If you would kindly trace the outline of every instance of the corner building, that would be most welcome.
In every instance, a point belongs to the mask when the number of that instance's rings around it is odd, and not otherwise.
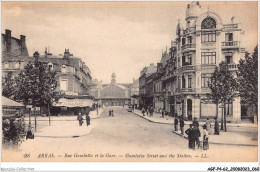
[[[167,98],[172,103],[168,103],[166,109],[172,109],[170,113],[179,116],[183,115],[186,120],[193,120],[195,117],[201,120],[208,118],[206,117],[213,118],[216,116],[216,105],[209,102],[206,94],[211,92],[208,86],[210,82],[210,78],[216,66],[222,61],[226,61],[230,70],[234,72],[238,70],[237,65],[239,62],[240,58],[244,58],[245,50],[242,46],[241,36],[243,36],[243,33],[235,17],[232,17],[228,24],[223,24],[222,20],[218,14],[208,9],[204,9],[201,7],[199,2],[193,2],[187,5],[186,14],[186,30],[182,27],[179,19],[176,30],[176,39],[171,43],[170,54],[165,74],[163,77],[164,85],[168,93]],[[241,120],[241,111],[240,98],[236,98],[229,106],[229,114],[226,120],[238,124]],[[223,109],[219,107],[219,118],[221,118],[222,111]]]

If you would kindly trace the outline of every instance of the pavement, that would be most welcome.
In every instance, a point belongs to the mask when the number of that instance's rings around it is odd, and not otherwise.
[[[258,158],[257,154],[258,146],[246,146],[210,144],[208,150],[199,149],[193,150],[188,149],[188,140],[181,137],[173,132],[173,124],[163,124],[151,122],[132,113],[128,112],[126,108],[113,107],[106,107],[100,117],[90,121],[93,126],[92,130],[88,135],[77,137],[56,138],[48,137],[35,137],[35,139],[29,139],[22,142],[19,150],[7,149],[3,150],[1,155],[2,161],[18,162],[48,162],[53,161],[57,162],[61,161],[72,162],[88,162],[92,161],[97,162],[119,161],[130,162],[137,161],[148,162],[157,162],[161,161],[166,162],[226,162],[256,162]],[[82,127],[79,127],[77,121],[52,121],[51,125],[63,125],[63,132],[75,131],[74,127],[83,130],[87,128],[84,123]],[[48,121],[39,121],[45,126],[37,128],[39,131],[49,127]],[[37,158],[43,154],[53,154],[56,158]],[[109,116],[108,111],[113,108],[114,112],[114,117]],[[24,158],[25,153],[30,155],[30,158]],[[77,130],[77,135],[80,135]],[[70,158],[66,155],[72,156]]]
[[[212,144],[236,145],[241,146],[258,146],[258,125],[256,124],[250,123],[246,123],[234,124],[231,123],[227,124],[227,132],[220,132],[220,135],[216,135],[212,134],[209,135],[209,143]],[[141,112],[141,110],[135,109],[133,113],[149,121],[154,123],[167,124],[173,125],[173,129],[174,127],[174,118],[172,117],[166,116],[162,119],[161,114],[157,113],[153,113],[153,117],[149,117],[145,112],[145,117]],[[172,131],[176,134],[188,140],[188,136],[184,133],[184,135],[182,135],[180,130],[178,131]],[[184,131],[189,128],[189,124],[193,123],[190,121],[185,121]],[[212,127],[210,133],[214,133],[214,121],[212,121]],[[204,122],[200,122],[200,127],[199,127],[202,134],[202,127],[205,123]],[[202,138],[199,139],[202,140]]]
[[[83,119],[84,123],[80,126],[76,116],[51,116],[51,125],[49,125],[49,119],[50,118],[46,117],[37,116],[37,126],[35,129],[35,119],[33,116],[31,119],[32,126],[34,127],[34,133],[35,137],[42,137],[59,138],[78,137],[88,135],[92,130],[95,126],[95,122],[91,121],[91,125],[87,126],[86,123],[85,116],[83,116],[84,120]],[[91,111],[89,115],[91,119],[93,119],[99,118],[103,111],[101,107],[98,112],[97,114],[97,111]],[[29,119],[25,118],[26,123],[28,124]]]

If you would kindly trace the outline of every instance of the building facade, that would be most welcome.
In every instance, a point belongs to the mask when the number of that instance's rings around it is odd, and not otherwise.
[[[25,40],[25,36],[21,34],[20,39],[15,38],[11,36],[11,31],[7,29],[6,30],[5,34],[2,34],[2,77],[3,79],[9,72],[14,80],[29,62],[34,62],[36,59],[43,63],[47,66],[49,70],[56,72],[56,78],[58,82],[58,86],[56,90],[61,98],[74,99],[73,105],[67,105],[76,107],[77,102],[76,104],[75,100],[80,99],[91,99],[90,93],[92,82],[91,72],[87,66],[80,58],[74,57],[69,51],[69,49],[65,49],[64,55],[55,56],[49,53],[46,48],[44,55],[41,55],[37,52],[34,53],[33,56],[29,56]],[[64,106],[61,103],[60,106]]]
[[[126,87],[131,85],[127,84],[120,84],[116,83],[116,77],[115,73],[112,73],[111,78],[111,83],[109,84],[102,84],[102,88],[96,87],[97,97],[94,98],[105,106],[122,106],[125,104],[126,104],[130,103],[131,99],[130,98],[130,87]]]
[[[172,116],[182,116],[187,120],[193,120],[195,117],[201,120],[208,118],[206,117],[212,118],[216,116],[216,105],[208,100],[207,94],[210,93],[209,83],[216,66],[223,61],[227,62],[229,70],[235,73],[238,70],[237,65],[240,59],[244,58],[245,52],[242,43],[243,32],[239,23],[237,22],[235,17],[231,18],[229,23],[226,24],[222,23],[221,17],[213,11],[201,7],[199,2],[192,2],[187,5],[185,22],[186,20],[186,27],[181,26],[179,19],[176,29],[176,39],[171,42],[171,46],[169,50],[169,58],[167,58],[166,63],[162,68],[164,72],[163,76],[156,79],[156,85],[155,93],[159,98],[159,91],[164,98],[160,98],[165,102],[163,106],[168,113]],[[235,98],[233,102],[229,104],[229,112],[227,117],[227,121],[238,123],[241,121],[241,111],[240,98]],[[219,114],[221,114],[223,109],[219,107]],[[158,89],[160,85],[160,80],[162,87]],[[146,92],[148,90],[142,90],[142,92]]]

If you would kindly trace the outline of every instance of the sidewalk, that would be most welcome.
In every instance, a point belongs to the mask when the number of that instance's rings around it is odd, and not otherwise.
[[[85,116],[83,116],[84,120],[83,119],[84,123],[80,126],[76,116],[51,116],[51,124],[49,127],[49,118],[47,117],[42,117],[37,116],[37,127],[35,133],[35,137],[42,137],[59,138],[74,137],[78,137],[86,135],[90,133],[95,126],[95,122],[91,120],[90,122],[91,126],[86,126],[86,121]],[[99,109],[98,113],[95,111],[91,111],[89,115],[90,115],[91,119],[99,118],[103,111],[103,109]],[[32,117],[32,125],[34,128],[34,117]],[[28,122],[28,118],[25,118],[26,122]]]
[[[227,124],[227,132],[221,132],[220,135],[209,135],[209,143],[212,144],[234,145],[245,146],[257,146],[258,144],[258,125],[249,123],[243,123],[239,124]],[[133,113],[151,122],[165,124],[172,124],[173,126],[173,130],[174,130],[174,118],[172,117],[167,117],[161,118],[161,114],[155,113],[153,113],[153,117],[148,117],[145,112],[145,116],[144,117],[140,110],[135,109]],[[184,131],[189,128],[189,124],[193,123],[190,121],[185,121]],[[183,137],[181,134],[181,130],[178,131],[172,131],[176,134],[180,135],[182,137],[187,139],[188,138],[186,134],[185,133]],[[205,122],[200,122],[200,127],[199,127],[202,134],[202,126]],[[214,124],[212,123],[211,133],[214,133]],[[179,124],[178,127],[179,129]]]

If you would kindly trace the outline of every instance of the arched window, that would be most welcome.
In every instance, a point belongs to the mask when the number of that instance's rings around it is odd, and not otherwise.
[[[53,65],[50,61],[48,64],[48,70],[52,71],[53,69]]]
[[[202,22],[201,27],[201,29],[212,29],[216,28],[216,22],[213,18],[209,17],[205,18]]]
[[[61,71],[62,73],[66,73],[66,66],[64,65],[61,66]]]

